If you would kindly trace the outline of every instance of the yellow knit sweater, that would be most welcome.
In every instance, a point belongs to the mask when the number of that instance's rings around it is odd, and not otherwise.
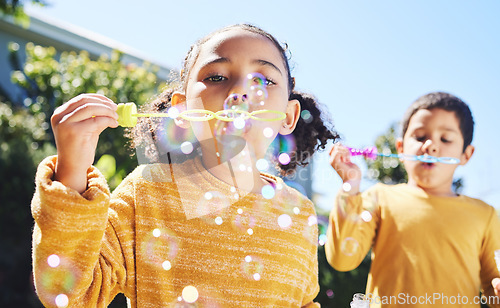
[[[33,237],[33,257],[34,277],[37,293],[47,308],[68,303],[68,307],[106,307],[118,293],[125,293],[131,307],[320,307],[313,300],[319,291],[317,271],[317,228],[313,204],[278,178],[268,175],[261,175],[276,186],[275,197],[269,200],[259,194],[245,193],[238,200],[235,195],[235,189],[214,177],[203,168],[199,159],[191,160],[175,166],[175,173],[170,172],[171,165],[152,165],[140,166],[125,179],[111,196],[105,180],[96,168],[91,167],[88,172],[88,189],[81,195],[52,179],[57,157],[49,157],[40,164],[36,178],[36,190],[32,203],[32,212],[35,222]]]
[[[500,298],[495,297],[491,283],[492,279],[500,276],[495,264],[494,251],[500,248],[500,224],[494,208],[479,200],[460,195],[456,197],[440,197],[428,195],[419,189],[403,184],[393,186],[378,184],[363,193],[352,196],[342,193],[337,196],[336,207],[331,211],[328,238],[325,248],[329,263],[338,270],[347,271],[356,268],[372,247],[372,262],[366,292],[372,300],[372,307],[398,307],[406,305],[417,307],[480,307],[478,296],[481,288],[492,307],[499,307]]]

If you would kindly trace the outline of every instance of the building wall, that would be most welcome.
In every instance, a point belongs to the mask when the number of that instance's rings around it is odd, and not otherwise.
[[[27,42],[32,42],[37,45],[55,47],[58,52],[69,51],[77,51],[84,50],[88,51],[91,57],[95,59],[104,54],[111,54],[112,50],[117,49],[124,53],[123,58],[124,63],[134,63],[140,66],[145,61],[153,64],[159,68],[157,75],[162,80],[168,80],[171,72],[170,68],[149,59],[138,51],[98,34],[70,25],[50,20],[40,16],[31,16],[29,26],[25,28],[13,22],[13,18],[9,16],[0,17],[0,86],[7,91],[9,96],[13,99],[21,96],[20,89],[12,85],[10,78],[12,67],[8,59],[9,55],[8,46],[9,42],[16,42],[19,46],[19,53],[21,57],[25,57],[24,49]],[[24,62],[24,58],[20,59]]]

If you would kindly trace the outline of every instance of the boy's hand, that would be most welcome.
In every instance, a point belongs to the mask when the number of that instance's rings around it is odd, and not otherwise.
[[[354,194],[358,193],[362,175],[360,168],[355,164],[351,162],[351,154],[349,150],[345,147],[338,143],[333,146],[330,152],[330,165],[334,168],[341,178],[344,183],[350,183],[350,188],[349,193]]]
[[[87,170],[93,163],[99,135],[106,127],[118,127],[118,116],[116,112],[117,106],[113,101],[103,95],[95,94],[81,94],[57,108],[51,118],[51,122],[56,144],[58,157],[55,173],[55,179],[61,182],[65,185],[74,189],[81,193],[86,190],[87,182]]]
[[[499,296],[500,294],[500,278],[495,278],[492,280],[492,284],[495,294],[495,295]]]

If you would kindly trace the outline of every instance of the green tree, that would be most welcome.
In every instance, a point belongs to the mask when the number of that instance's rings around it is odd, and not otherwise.
[[[31,3],[44,6],[48,3],[44,0],[0,0],[0,17],[5,16],[13,16],[15,22],[26,26],[29,24],[29,16],[25,14],[24,9],[24,3]]]
[[[0,301],[0,307],[42,307],[33,291],[31,272],[31,234],[33,223],[29,206],[34,190],[34,179],[36,167],[43,158],[56,152],[50,127],[50,118],[55,108],[77,95],[86,92],[100,93],[109,97],[116,102],[127,102],[132,101],[141,104],[157,94],[164,83],[158,80],[155,67],[147,63],[140,66],[131,64],[125,66],[122,62],[122,54],[115,50],[110,57],[105,55],[92,60],[86,52],[66,52],[59,55],[54,48],[26,44],[26,62],[22,64],[18,62],[19,46],[14,43],[9,44],[13,83],[24,90],[25,95],[20,101],[10,102],[0,98],[0,191],[2,203],[0,207]],[[112,171],[105,173],[112,189],[138,164],[131,156],[134,152],[128,150],[123,128],[105,130],[100,138],[96,155],[96,161],[103,169]]]

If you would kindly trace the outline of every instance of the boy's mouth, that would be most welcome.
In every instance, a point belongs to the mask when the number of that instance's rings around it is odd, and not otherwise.
[[[424,162],[420,164],[422,165],[424,169],[432,169],[435,165],[435,163],[432,163]]]

